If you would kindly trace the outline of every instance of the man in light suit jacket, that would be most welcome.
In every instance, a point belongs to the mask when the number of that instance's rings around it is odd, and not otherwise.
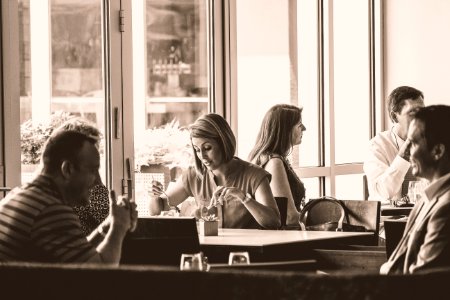
[[[430,268],[450,266],[450,135],[448,131],[450,127],[450,106],[442,105],[434,105],[419,109],[410,125],[407,137],[411,144],[410,148],[412,172],[416,176],[427,179],[430,183],[422,195],[422,199],[416,204],[410,215],[402,238],[389,259],[381,268],[380,273],[384,274],[393,273],[400,273],[407,274]]]

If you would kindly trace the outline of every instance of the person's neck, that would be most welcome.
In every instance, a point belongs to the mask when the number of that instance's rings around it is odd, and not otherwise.
[[[63,176],[58,176],[50,172],[48,172],[44,169],[41,173],[41,175],[43,175],[49,178],[50,178],[53,183],[53,184],[57,190],[57,191],[61,196],[64,199],[60,199],[62,200],[66,203],[69,204],[69,203],[65,197],[65,192],[64,194],[65,188],[64,181],[62,177]]]
[[[214,175],[216,182],[217,185],[224,185],[224,184],[229,176],[234,170],[235,164],[235,160],[231,159],[229,162],[225,163],[218,168],[212,171]]]
[[[425,178],[431,183],[432,183],[436,181],[442,177],[450,173],[450,164],[447,163],[445,164],[440,163],[436,168],[434,172],[430,178]]]
[[[407,130],[405,130],[402,128],[401,127],[397,122],[394,126],[394,130],[395,134],[399,137],[404,141],[406,140],[407,132]]]

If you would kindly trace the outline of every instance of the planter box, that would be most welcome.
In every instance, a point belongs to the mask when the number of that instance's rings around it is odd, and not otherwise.
[[[217,236],[218,234],[218,221],[209,221],[199,220],[199,234],[202,236]]]

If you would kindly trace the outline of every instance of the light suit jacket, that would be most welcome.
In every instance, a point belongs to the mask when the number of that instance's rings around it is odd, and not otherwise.
[[[414,224],[420,211],[425,204],[425,200],[417,203],[411,212],[407,222],[403,236],[398,245],[387,262],[381,268],[380,273],[412,273],[423,269],[446,266],[450,266],[450,179],[447,179],[431,200],[430,204],[424,217],[415,228]],[[407,240],[411,240],[410,244]]]

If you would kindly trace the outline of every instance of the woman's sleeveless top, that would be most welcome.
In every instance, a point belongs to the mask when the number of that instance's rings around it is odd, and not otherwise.
[[[286,158],[281,156],[277,154],[271,154],[268,159],[277,158],[281,159],[284,165],[287,175],[289,184],[294,202],[295,206],[299,212],[304,204],[305,198],[305,187],[303,183],[297,175],[293,169],[290,163]],[[267,164],[268,160],[261,166],[263,167]]]

